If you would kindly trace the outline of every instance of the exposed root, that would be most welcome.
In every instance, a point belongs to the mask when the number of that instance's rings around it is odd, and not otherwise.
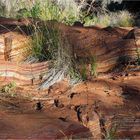
[[[42,84],[41,85],[39,88],[40,89],[44,89],[48,88],[54,84],[64,79],[64,75],[66,70],[64,69],[60,70],[56,70],[55,68],[53,69],[51,69],[48,73],[46,79],[45,77],[46,81]]]

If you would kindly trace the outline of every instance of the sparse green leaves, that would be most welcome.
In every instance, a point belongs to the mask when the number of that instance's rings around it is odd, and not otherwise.
[[[31,50],[29,51],[31,51],[31,55],[40,61],[50,60],[51,59],[55,60],[56,58],[57,52],[60,45],[60,39],[61,37],[59,33],[59,29],[54,28],[52,27],[53,28],[49,27],[48,29],[48,25],[45,23],[40,27],[37,25],[35,25],[31,28],[33,28],[33,32],[31,36],[30,46]]]
[[[133,26],[134,22],[134,18],[132,14],[125,10],[117,12],[109,12],[102,14],[96,14],[98,15],[93,14],[87,17],[85,17],[83,18],[85,23],[85,26],[89,26],[96,25],[105,27],[109,26],[116,27],[129,27]]]
[[[87,72],[86,65],[83,64],[81,71],[81,76],[83,81],[87,80]]]
[[[14,89],[16,88],[16,83],[14,82],[10,82],[10,83],[6,85],[1,88],[1,92],[8,93],[9,93]]]

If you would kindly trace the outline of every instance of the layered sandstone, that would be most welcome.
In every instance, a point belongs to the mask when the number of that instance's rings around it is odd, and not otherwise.
[[[14,81],[17,83],[17,87],[12,91],[18,97],[9,98],[5,98],[6,93],[2,93],[2,97],[0,97],[0,128],[4,128],[0,133],[0,138],[21,138],[39,138],[53,139],[60,138],[85,138],[100,139],[105,138],[112,128],[116,127],[115,124],[117,124],[117,130],[115,134],[117,138],[125,138],[140,139],[140,113],[139,115],[140,107],[139,101],[140,97],[140,70],[138,64],[140,41],[140,28],[113,28],[109,27],[105,28],[93,27],[89,27],[67,26],[63,24],[52,21],[47,21],[48,27],[53,25],[53,26],[58,28],[69,44],[65,46],[70,48],[71,52],[77,67],[81,70],[84,64],[86,65],[87,71],[87,80],[71,87],[66,79],[49,87],[48,89],[41,90],[38,88],[40,84],[47,80],[46,75],[49,69],[50,62],[46,61],[42,62],[28,63],[23,60],[30,54],[26,53],[28,49],[28,43],[30,36],[26,29],[28,24],[32,24],[32,21],[28,20],[20,20],[18,21],[10,19],[1,19],[0,22],[1,25],[0,30],[0,82],[2,86],[10,82]],[[96,62],[97,66],[96,71],[99,75],[96,77],[92,77],[91,72],[92,58],[96,58]],[[43,105],[39,111],[38,106],[39,102]],[[24,34],[17,27],[18,25],[24,32]],[[12,117],[16,114],[17,118]],[[23,99],[26,97],[30,97],[27,99]]]

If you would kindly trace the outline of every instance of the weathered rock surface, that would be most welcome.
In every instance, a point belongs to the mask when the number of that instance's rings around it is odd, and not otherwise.
[[[82,66],[81,59],[87,67],[87,72],[88,80],[73,86],[70,86],[67,79],[53,85],[48,89],[42,90],[38,90],[38,85],[46,80],[45,75],[49,68],[49,62],[33,63],[34,64],[23,63],[24,58],[28,56],[24,52],[28,46],[24,43],[29,40],[28,34],[24,35],[17,29],[14,28],[18,26],[25,29],[25,24],[30,24],[30,21],[18,21],[6,19],[0,20],[0,24],[11,30],[5,30],[1,25],[0,30],[0,84],[3,85],[11,81],[15,81],[17,83],[17,87],[12,91],[12,95],[2,92],[0,98],[0,139],[4,139],[8,138],[12,139],[16,138],[53,139],[72,138],[88,138],[97,139],[106,138],[107,134],[111,134],[111,129],[116,128],[117,129],[113,137],[117,138],[140,139],[140,105],[139,101],[140,97],[140,70],[137,64],[139,45],[139,28],[131,29],[113,28],[109,27],[104,29],[95,27],[71,27],[61,24],[54,23],[62,32],[69,42],[72,52],[72,54],[80,70]],[[97,69],[95,70],[99,73],[96,78],[91,76],[91,66],[93,57],[96,57]],[[127,62],[125,57],[129,58]],[[120,59],[124,56],[124,60]],[[10,96],[16,96],[14,97],[8,97]]]
[[[67,39],[69,43],[74,57],[80,70],[85,64],[87,68],[87,75],[90,75],[91,71],[92,59],[96,57],[96,62],[97,66],[96,71],[98,73],[107,72],[113,69],[117,64],[121,56],[125,60],[125,57],[129,58],[130,63],[134,61],[138,58],[139,40],[139,28],[131,31],[134,37],[124,37],[129,33],[129,29],[114,28],[108,27],[103,29],[96,27],[70,27],[63,24],[59,24],[54,22],[54,25],[57,26]],[[27,57],[28,53],[26,54],[27,50],[29,46],[27,45],[29,38],[18,29],[17,30],[17,25],[21,27],[21,29],[25,30],[26,25],[29,21],[24,20],[18,21],[5,19],[1,19],[0,22],[1,26],[0,31],[1,32],[0,39],[0,60],[2,64],[3,69],[1,73],[6,70],[7,74],[12,72],[12,68],[10,68],[10,64],[15,67],[14,72],[16,76],[11,75],[9,78],[13,77],[18,79],[20,75],[25,81],[29,83],[33,78],[38,81],[40,72],[42,75],[42,71],[47,71],[46,67],[43,63],[30,65],[30,64],[23,65],[19,64]],[[40,66],[41,72],[37,71],[34,75],[35,69],[34,70],[35,65]],[[30,75],[22,73],[22,71],[30,71],[27,73],[33,72]],[[48,27],[50,23],[53,24],[53,22],[48,22]],[[8,63],[9,67],[7,69],[7,63]],[[4,62],[9,60],[10,62]]]

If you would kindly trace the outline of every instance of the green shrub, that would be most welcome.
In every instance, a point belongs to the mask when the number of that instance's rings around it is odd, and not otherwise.
[[[106,140],[113,140],[117,138],[116,134],[117,134],[118,125],[114,124],[112,124],[112,126],[106,130],[105,139]]]
[[[72,67],[72,65],[69,69],[68,73],[70,80],[70,84],[72,84],[72,85],[81,81],[81,73],[80,75],[79,71],[75,70],[77,69],[73,67],[75,66]]]
[[[43,3],[42,3],[38,1],[36,1],[30,8],[26,7],[22,8],[24,9],[19,9],[19,10],[16,16],[18,17],[16,18],[25,18],[29,17],[34,18],[38,18],[42,20],[50,20],[54,19],[59,20],[60,12],[59,7],[54,4],[51,2],[47,1]]]
[[[111,17],[112,21],[111,23],[113,26],[128,27],[133,26],[134,22],[134,18],[133,15],[128,12],[129,11],[123,10],[125,11],[121,11],[114,14],[112,12],[112,19]]]
[[[87,72],[86,65],[83,64],[83,66],[81,72],[81,77],[83,81],[87,80]]]
[[[87,26],[96,25],[105,27],[109,26],[113,26],[118,27],[116,26],[122,27],[126,27],[133,26],[134,22],[134,18],[133,15],[131,15],[128,11],[124,10],[125,11],[115,12],[109,12],[102,14],[94,15],[84,18],[85,26]]]
[[[61,37],[59,33],[59,29],[57,29],[54,27],[49,26],[49,28],[46,22],[45,24],[45,22],[40,26],[39,26],[35,24],[34,25],[30,27],[30,31],[31,29],[33,33],[32,32],[31,38],[29,42],[29,51],[31,52],[31,56],[35,58],[40,61],[50,60],[54,59],[53,60],[57,58],[57,55],[58,49],[60,46],[60,41],[61,41],[60,39]]]
[[[71,25],[76,21],[80,21],[85,22],[85,26],[95,25],[106,26],[132,26],[134,21],[132,15],[127,11],[126,10],[118,12],[111,12],[107,11],[107,6],[111,1],[102,0],[100,6],[100,7],[97,11],[97,15],[94,15],[94,10],[88,17],[87,14],[88,10],[84,12],[83,12],[82,8],[87,6],[91,8],[94,1],[89,5],[88,5],[86,0],[82,1],[78,4],[73,0],[69,1],[70,0],[61,0],[59,1],[57,0],[54,2],[50,0],[43,1],[41,0],[35,0],[34,2],[25,0],[21,0],[15,1],[17,0],[13,0],[5,4],[5,3],[0,2],[0,14],[1,16],[19,18],[24,18],[28,17],[39,18],[42,20],[55,20]],[[121,0],[117,0],[118,3],[122,1]],[[93,6],[94,8],[92,9],[96,9],[97,8]],[[112,0],[113,1],[117,2],[116,1],[116,0]],[[99,12],[100,10],[104,12]]]
[[[63,7],[62,5],[62,1],[58,3],[50,0],[43,1],[41,0],[36,0],[33,2],[25,0],[20,0],[18,1],[14,0],[11,2],[10,0],[9,2],[4,4],[4,3],[1,2],[0,5],[0,15],[5,17],[20,18],[28,18],[26,17],[38,18],[42,20],[55,20],[71,25],[77,20],[79,20],[80,10],[79,6],[77,4],[74,0],[70,1],[68,5],[66,2],[66,0],[63,1]]]
[[[6,85],[1,88],[1,92],[8,93],[9,93],[14,89],[16,88],[16,83],[14,82],[10,82],[10,83]]]

